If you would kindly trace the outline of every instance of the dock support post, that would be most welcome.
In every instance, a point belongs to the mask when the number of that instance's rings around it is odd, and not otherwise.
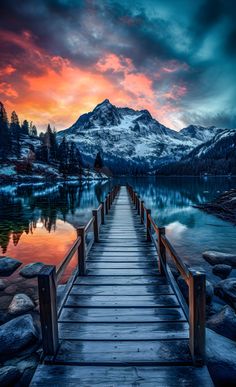
[[[164,267],[166,267],[166,250],[165,245],[164,245],[162,240],[162,236],[165,236],[165,227],[158,227],[158,239],[159,257],[158,265],[159,267],[159,271],[161,275],[165,275],[165,272]]]
[[[151,241],[151,232],[150,227],[151,229],[151,223],[149,217],[150,213],[151,215],[151,211],[150,209],[146,209],[146,237],[147,241]]]
[[[138,215],[140,215],[140,197],[138,194],[137,201],[137,205]]]
[[[56,267],[52,265],[45,265],[41,270],[38,275],[38,284],[39,298],[40,314],[42,334],[42,344],[43,348],[44,356],[55,356],[59,343],[58,336],[57,309],[56,285]]]
[[[109,209],[108,200],[108,196],[106,196],[105,201],[105,211],[106,215],[108,215]]]
[[[206,276],[204,272],[196,269],[189,268],[190,275],[189,280],[189,314],[190,336],[189,343],[192,356],[195,365],[201,366],[204,365],[205,357],[205,303],[206,281]]]
[[[78,275],[80,276],[84,276],[86,271],[86,261],[85,263],[86,257],[86,249],[85,232],[85,228],[86,227],[82,226],[77,229],[77,233],[81,238],[81,243],[79,244],[78,251]]]
[[[141,204],[141,224],[145,223],[144,222],[144,202],[142,199]]]
[[[98,218],[98,212],[95,208],[95,210],[92,210],[92,212],[94,219],[94,226],[93,224],[94,230],[94,241],[97,242],[99,241],[99,233]]]
[[[105,205],[104,207],[104,201],[102,201],[101,204],[102,205],[101,210],[101,224],[105,224],[105,207],[104,209]]]

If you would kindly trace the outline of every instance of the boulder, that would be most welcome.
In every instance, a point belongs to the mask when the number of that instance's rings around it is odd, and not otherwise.
[[[218,265],[214,265],[212,269],[213,274],[220,277],[220,278],[225,279],[227,278],[232,270],[232,266],[224,264],[216,264]]]
[[[221,264],[232,265],[230,266],[236,267],[236,256],[235,254],[231,254],[215,251],[206,251],[202,254],[204,259],[212,265]]]
[[[30,310],[34,309],[35,306],[33,302],[27,295],[22,293],[22,294],[19,293],[14,296],[8,308],[8,312],[13,315],[21,314],[29,311]]]
[[[217,285],[215,285],[214,291],[217,296],[221,298],[225,301],[231,305],[235,308],[236,308],[236,278],[229,278],[219,282]]]
[[[0,368],[0,386],[2,387],[6,387],[13,386],[18,379],[19,379],[21,375],[20,372],[17,367],[11,366],[4,366]]]
[[[5,282],[3,279],[0,279],[0,291],[5,289],[7,286],[6,280]]]
[[[220,335],[209,329],[206,329],[206,360],[209,372],[216,387],[225,386],[235,386],[236,376],[236,346],[235,342],[227,338]]]
[[[210,317],[207,322],[207,327],[215,331],[215,332],[232,340],[236,340],[236,316],[235,312],[230,306],[226,305],[225,305],[220,312],[217,313]]]
[[[13,258],[2,256],[0,258],[0,275],[4,276],[8,276],[12,274],[22,263],[20,261]]]
[[[17,353],[23,350],[28,346],[36,342],[38,338],[38,333],[34,325],[32,317],[30,314],[27,314],[22,316],[17,317],[0,326],[0,357],[3,358],[15,356]]]
[[[44,266],[43,263],[39,262],[35,262],[37,263],[32,263],[25,266],[19,271],[20,275],[27,278],[31,278],[36,277],[39,273],[42,267]]]
[[[188,291],[188,286],[184,280],[180,275],[177,279],[177,282],[182,293],[185,299],[188,300],[188,295],[189,289]],[[214,293],[214,288],[210,281],[206,280],[206,303],[209,304],[211,303]]]

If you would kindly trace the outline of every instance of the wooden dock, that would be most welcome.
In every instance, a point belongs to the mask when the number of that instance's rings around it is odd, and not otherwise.
[[[189,325],[184,308],[173,285],[159,269],[156,247],[147,233],[150,222],[146,221],[146,229],[143,224],[145,219],[143,202],[137,200],[126,187],[121,187],[102,205],[100,213],[93,212],[94,237],[95,241],[87,254],[83,246],[86,242],[86,228],[79,232],[80,243],[73,247],[78,248],[84,262],[79,262],[80,271],[70,280],[67,293],[61,305],[56,323],[52,321],[56,312],[53,297],[56,285],[56,275],[54,269],[49,280],[49,286],[52,290],[47,306],[42,306],[42,288],[41,292],[41,320],[43,325],[48,320],[46,330],[43,328],[45,358],[38,367],[32,381],[31,386],[152,386],[214,386],[203,362],[200,367],[196,367],[189,343],[190,333]],[[47,268],[39,279],[39,284],[46,280]],[[55,335],[50,344],[47,340],[51,340],[51,335]],[[44,282],[44,292],[47,287]],[[72,248],[71,255],[75,252]],[[46,335],[51,330],[50,336]]]

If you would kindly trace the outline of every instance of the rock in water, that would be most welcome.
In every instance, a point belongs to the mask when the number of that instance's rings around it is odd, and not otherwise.
[[[34,309],[35,306],[33,302],[27,295],[22,293],[23,294],[16,294],[13,298],[8,308],[8,312],[13,315],[24,313],[29,311],[30,310]]]
[[[6,280],[5,282],[3,279],[0,279],[0,290],[4,290],[7,286]]]
[[[226,279],[232,270],[232,266],[224,264],[216,264],[212,269],[213,275],[214,273],[217,277],[218,276],[223,279]]]
[[[2,387],[6,387],[13,386],[18,379],[19,379],[21,375],[19,369],[18,371],[17,367],[11,366],[5,366],[0,368],[0,386]]]
[[[216,285],[214,290],[215,294],[230,304],[235,308],[236,308],[236,278],[229,278],[221,281]]]
[[[0,275],[4,276],[8,276],[12,274],[22,263],[20,261],[13,258],[2,256],[0,258]]]
[[[214,383],[215,387],[226,386],[235,386],[236,376],[236,346],[235,342],[216,333],[210,329],[206,329],[206,360],[209,371]]]
[[[226,305],[225,305],[221,311],[212,316],[211,317],[207,322],[207,327],[215,331],[215,332],[232,340],[236,340],[236,316],[235,312],[230,306]]]
[[[32,317],[29,313],[26,315],[17,317],[0,326],[0,357],[15,356],[17,352],[19,352],[26,348],[27,346],[36,342],[38,338],[38,334],[34,325]]]
[[[212,265],[220,264],[224,264],[229,265],[236,267],[236,255],[232,254],[225,253],[216,251],[207,251],[202,253],[203,257],[203,258]]]
[[[28,278],[32,278],[38,275],[42,267],[44,266],[43,263],[39,262],[35,262],[37,263],[32,263],[25,266],[21,269],[19,273],[24,277]]]

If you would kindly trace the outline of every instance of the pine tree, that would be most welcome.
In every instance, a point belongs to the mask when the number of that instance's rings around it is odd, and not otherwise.
[[[11,115],[10,127],[10,131],[13,138],[14,144],[14,151],[18,158],[19,156],[20,158],[20,146],[21,128],[19,123],[19,119],[15,111],[13,111]]]
[[[9,125],[6,111],[3,104],[0,101],[0,158],[2,159],[6,159],[9,154],[10,154],[12,145],[11,141],[11,137],[9,129]]]
[[[34,126],[31,120],[29,130],[29,134],[34,137],[37,137],[37,129],[35,125]]]
[[[67,141],[66,140],[64,136],[58,148],[58,149],[59,171],[65,175],[68,173],[68,165],[69,149]]]
[[[103,162],[100,152],[98,152],[95,159],[94,166],[95,169],[101,169],[103,166]]]
[[[25,135],[29,135],[29,122],[26,120],[24,120],[21,127],[21,133]]]
[[[55,161],[57,158],[58,149],[56,139],[56,133],[54,128],[53,132],[49,123],[46,132],[44,136],[44,145],[47,149],[48,157],[47,155],[47,160],[48,162],[52,161]]]

